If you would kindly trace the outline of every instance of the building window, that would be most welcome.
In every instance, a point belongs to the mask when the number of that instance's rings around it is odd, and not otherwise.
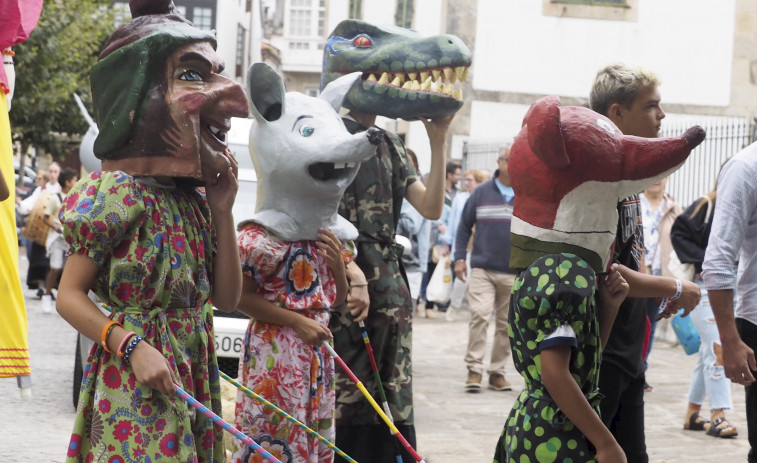
[[[305,94],[308,96],[313,97],[317,97],[319,94],[319,89],[315,87],[309,87],[305,89]]]
[[[240,77],[243,75],[243,71],[245,62],[244,55],[245,57],[245,47],[246,29],[239,23],[237,29],[236,54],[235,62],[236,66],[236,77]]]
[[[176,5],[176,8],[181,15],[182,16],[186,18],[187,13],[186,10],[186,6],[181,5],[183,6]]]
[[[638,0],[543,0],[543,4],[542,11],[545,16],[554,16],[564,18],[578,18],[619,21],[636,21],[638,14]]]
[[[205,30],[213,30],[213,13],[211,8],[203,7],[193,7],[193,17],[192,21],[197,28]]]
[[[395,17],[395,25],[405,28],[411,28],[413,23],[414,7],[414,0],[397,0],[397,3]]]
[[[348,19],[362,19],[363,16],[362,11],[362,0],[350,0],[349,3]]]
[[[290,0],[288,10],[288,27],[289,35],[293,37],[301,37],[306,38],[321,37],[325,37],[325,0]]]

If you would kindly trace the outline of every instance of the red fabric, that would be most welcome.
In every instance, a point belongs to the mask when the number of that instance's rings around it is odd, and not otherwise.
[[[651,322],[648,317],[646,317],[645,336],[643,346],[642,358],[646,358],[648,346],[649,346],[650,339],[651,333]]]
[[[0,0],[0,18],[2,18],[2,27],[0,27],[0,49],[4,49],[25,41],[36,26],[40,15],[43,4],[43,0]],[[0,86],[5,94],[9,92],[8,81],[4,66],[0,66]]]

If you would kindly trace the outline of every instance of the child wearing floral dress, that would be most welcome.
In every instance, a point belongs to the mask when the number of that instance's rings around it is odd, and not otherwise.
[[[103,170],[86,175],[69,191],[59,215],[70,256],[61,276],[56,310],[80,333],[95,341],[85,368],[66,462],[169,462],[224,463],[223,431],[175,395],[177,384],[210,410],[220,414],[220,380],[215,352],[212,314],[207,308],[210,302],[221,311],[233,312],[239,300],[242,282],[232,209],[237,190],[237,164],[227,144],[228,119],[248,115],[247,99],[241,86],[221,73],[225,64],[215,50],[215,34],[198,29],[179,15],[170,0],[131,0],[132,21],[124,24],[111,36],[91,72],[92,98],[100,131],[94,145],[95,155],[102,160]],[[87,295],[91,289],[110,310],[104,315]]]
[[[321,229],[317,240],[287,241],[257,223],[249,222],[241,226],[238,244],[243,274],[243,287],[239,310],[252,317],[245,338],[245,349],[240,361],[240,381],[248,388],[272,402],[324,437],[333,441],[335,396],[333,386],[334,362],[321,343],[332,338],[328,325],[330,308],[343,303],[347,293],[346,265],[352,260],[353,252],[329,230]],[[257,401],[239,392],[237,398],[235,426],[253,438],[281,460],[289,462],[333,462],[333,451],[292,423],[282,419]],[[232,461],[247,463],[253,452],[235,439]]]

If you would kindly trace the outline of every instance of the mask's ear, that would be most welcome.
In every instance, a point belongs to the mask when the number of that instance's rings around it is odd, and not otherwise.
[[[530,107],[524,119],[524,123],[528,125],[528,143],[532,151],[542,162],[555,169],[566,169],[570,164],[570,160],[567,155],[562,133],[559,108],[560,104],[559,96],[549,96],[540,99]]]
[[[259,123],[274,121],[280,118],[285,111],[285,90],[282,78],[276,72],[271,66],[265,63],[260,62],[252,64],[248,73],[248,92],[252,105],[252,114]]]
[[[355,83],[360,80],[362,73],[360,72],[354,72],[338,78],[328,83],[318,97],[328,102],[337,113],[342,106],[343,101],[347,94],[352,88]]]

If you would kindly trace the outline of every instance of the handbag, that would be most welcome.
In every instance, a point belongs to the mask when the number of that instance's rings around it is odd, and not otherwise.
[[[671,323],[674,331],[687,355],[691,355],[698,352],[701,342],[700,337],[690,317],[682,317],[683,309],[681,309],[672,319]]]
[[[670,254],[668,264],[668,269],[675,278],[688,281],[693,281],[696,269],[694,263],[681,263],[675,250],[673,249]]]
[[[41,190],[39,196],[26,220],[23,235],[25,238],[41,246],[46,246],[47,237],[51,229],[44,221],[46,207],[50,197],[50,192],[47,190]]]
[[[433,302],[440,304],[444,304],[449,301],[452,287],[452,278],[451,261],[449,255],[442,256],[436,266],[426,289],[426,301]]]

